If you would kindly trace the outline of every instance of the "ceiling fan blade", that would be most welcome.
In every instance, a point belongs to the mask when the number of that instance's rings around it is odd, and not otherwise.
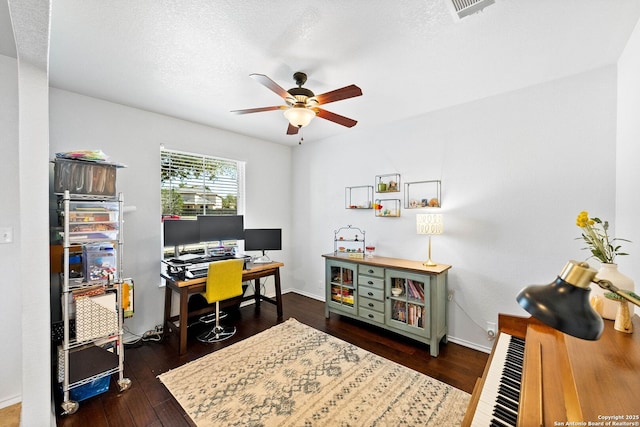
[[[290,124],[289,123],[287,131],[287,135],[294,135],[298,133],[299,129],[299,128]]]
[[[362,91],[358,86],[354,85],[350,85],[345,87],[321,94],[315,96],[319,104],[325,104],[362,95]]]
[[[336,114],[323,109],[318,108],[313,111],[316,111],[317,116],[322,118],[350,128],[356,125],[358,121]]]
[[[258,74],[254,73],[255,74],[250,74],[250,78],[251,77],[258,82],[280,96],[285,99],[292,96],[288,92],[274,81],[267,76],[262,74]]]
[[[273,106],[269,107],[264,107],[248,109],[237,110],[233,110],[230,112],[237,114],[244,114],[260,112],[285,109],[289,108],[286,106]]]

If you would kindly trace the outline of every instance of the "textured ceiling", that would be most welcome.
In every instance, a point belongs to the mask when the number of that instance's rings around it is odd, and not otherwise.
[[[386,0],[261,1],[255,0],[135,0],[54,0],[51,25],[50,74],[52,86],[131,106],[197,122],[283,144],[297,145],[298,137],[284,135],[288,124],[280,111],[233,116],[230,110],[283,104],[279,97],[249,77],[251,73],[266,74],[287,90],[295,85],[291,74],[303,70],[310,76],[305,86],[318,94],[351,84],[362,87],[363,96],[327,105],[330,111],[358,120],[358,124],[351,129],[317,118],[303,132],[307,143],[339,134],[353,133],[446,107],[615,63],[640,15],[640,0],[498,0],[482,12],[457,21],[445,0],[404,0],[400,3]],[[0,6],[0,27],[5,22]]]

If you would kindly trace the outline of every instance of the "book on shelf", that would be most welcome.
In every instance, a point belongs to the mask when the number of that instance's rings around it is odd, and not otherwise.
[[[418,300],[424,301],[424,284],[421,282],[414,282],[413,280],[409,279],[407,281],[408,288],[408,292],[410,297]]]
[[[418,305],[413,304],[409,304],[409,315],[407,319],[407,324],[421,328],[423,327],[423,320],[425,316],[425,308]]]

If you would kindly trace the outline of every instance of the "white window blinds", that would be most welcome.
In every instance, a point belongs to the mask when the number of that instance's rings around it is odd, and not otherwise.
[[[242,174],[244,169],[242,162],[202,155],[163,149],[161,153],[161,189],[162,211],[163,216],[176,215],[185,218],[195,217],[197,215],[234,215],[239,214],[239,204]]]

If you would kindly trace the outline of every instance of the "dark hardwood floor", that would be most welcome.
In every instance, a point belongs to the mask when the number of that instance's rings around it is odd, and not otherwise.
[[[263,302],[258,311],[251,305],[230,313],[224,323],[237,325],[238,332],[235,336],[221,343],[203,345],[190,335],[187,353],[180,357],[177,353],[177,340],[175,334],[169,334],[160,342],[146,342],[137,346],[127,346],[125,353],[125,376],[133,382],[129,390],[119,393],[116,381],[117,375],[112,376],[110,388],[107,392],[81,402],[78,411],[71,415],[57,415],[57,423],[60,427],[83,426],[97,427],[106,426],[167,427],[194,426],[189,418],[156,376],[162,373],[260,332],[278,323],[275,306]],[[441,345],[440,355],[436,358],[429,356],[429,346],[335,314],[326,320],[324,314],[324,303],[293,293],[283,295],[284,316],[282,321],[292,317],[301,322],[386,358],[423,373],[467,392],[471,393],[476,380],[482,373],[489,355],[452,343]]]

